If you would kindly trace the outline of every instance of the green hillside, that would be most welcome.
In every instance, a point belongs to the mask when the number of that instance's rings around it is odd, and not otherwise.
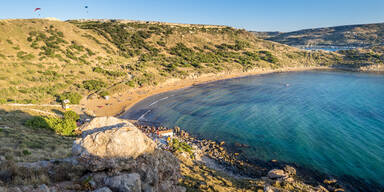
[[[170,78],[184,78],[195,75],[236,71],[247,71],[260,68],[275,69],[286,67],[315,66],[323,65],[334,66],[345,61],[342,53],[332,53],[320,51],[305,51],[281,44],[259,39],[251,32],[223,26],[192,25],[174,24],[151,22],[139,22],[108,20],[58,21],[30,19],[28,20],[0,20],[0,103],[12,102],[23,103],[51,103],[67,97],[78,98],[95,92],[101,95],[124,91],[133,87],[141,87],[151,85],[156,85]],[[361,63],[376,64],[376,61],[364,62],[368,60],[363,56],[363,62],[347,62],[348,66],[359,67]],[[382,52],[375,56],[382,62]]]

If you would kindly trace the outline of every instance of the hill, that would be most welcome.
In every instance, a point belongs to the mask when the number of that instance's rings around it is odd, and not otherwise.
[[[71,154],[70,149],[75,137],[65,136],[80,134],[74,130],[77,126],[74,118],[59,105],[45,105],[55,104],[65,99],[70,99],[72,104],[78,104],[80,100],[95,95],[103,96],[108,95],[114,96],[107,101],[103,99],[90,99],[101,112],[108,111],[117,93],[123,95],[117,99],[125,100],[113,104],[122,107],[135,93],[143,95],[147,92],[154,93],[154,87],[168,87],[167,81],[174,80],[182,82],[188,79],[201,79],[208,74],[222,76],[236,72],[246,74],[253,71],[267,71],[317,67],[321,66],[357,70],[384,70],[384,48],[380,46],[364,49],[357,49],[337,52],[317,51],[306,51],[278,43],[258,38],[254,33],[225,26],[180,24],[118,20],[84,20],[60,21],[36,19],[26,20],[0,20],[0,104],[9,103],[17,103],[8,105],[0,105],[0,162],[6,162],[0,165],[5,170],[0,175],[0,184],[9,177],[19,185],[47,183],[51,177],[39,172],[13,166],[15,162],[45,160],[65,158]],[[308,185],[292,186],[298,184],[295,180],[281,182],[264,180],[246,182],[227,176],[202,164],[197,165],[180,165],[185,178],[182,182],[186,187],[203,191],[208,191],[212,189],[224,191],[253,191],[266,189],[285,188],[291,190]],[[89,192],[89,177],[78,182]],[[83,113],[90,105],[82,104],[74,107],[80,108]],[[330,182],[331,188],[337,190],[340,185]],[[40,103],[43,105],[23,105],[19,103]],[[188,133],[182,132],[184,137],[189,141]],[[224,151],[218,145],[213,150]],[[204,141],[207,145],[212,146],[212,141]],[[69,130],[69,134],[63,134],[62,130]],[[86,120],[85,114],[81,114],[82,120]],[[65,166],[66,173],[72,172]]]
[[[258,37],[280,43],[285,44],[292,46],[332,46],[355,47],[366,47],[371,46],[384,45],[384,23],[378,23],[374,24],[370,24],[350,25],[331,27],[321,28],[307,29],[296,31],[283,33],[281,32],[254,32]]]
[[[170,78],[182,79],[190,76],[211,73],[218,73],[236,71],[247,71],[257,68],[274,69],[286,67],[327,65],[334,64],[335,59],[339,55],[322,52],[308,52],[284,45],[256,38],[253,33],[228,27],[218,26],[191,25],[125,21],[107,20],[58,21],[31,19],[27,20],[0,20],[0,102],[35,103],[48,103],[70,97],[74,103],[79,102],[76,98],[96,92],[101,95],[111,94],[132,88],[156,85]]]

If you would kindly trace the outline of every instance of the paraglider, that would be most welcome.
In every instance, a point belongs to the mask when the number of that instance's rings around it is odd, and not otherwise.
[[[83,7],[86,9],[86,13],[88,13],[88,6]]]
[[[39,17],[40,15],[41,8],[35,8],[34,11],[36,14],[37,12]]]

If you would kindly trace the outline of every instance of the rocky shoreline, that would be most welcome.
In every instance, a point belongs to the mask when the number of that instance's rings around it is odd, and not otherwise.
[[[98,117],[80,128],[81,135],[74,143],[72,147],[72,156],[64,159],[33,162],[15,162],[0,158],[0,192],[58,192],[63,191],[67,192],[78,191],[109,192],[113,191],[120,192],[130,191],[139,192],[143,191],[153,192],[218,191],[252,191],[263,192],[312,191],[320,192],[335,191],[380,191],[375,188],[364,188],[370,190],[363,190],[359,188],[345,188],[337,179],[324,177],[310,182],[300,167],[281,162],[273,161],[265,163],[254,163],[241,158],[239,153],[232,152],[225,142],[221,142],[195,138],[185,131],[176,126],[172,131],[174,135],[170,138],[159,137],[158,133],[168,129],[164,127],[145,125],[139,122],[133,122],[113,117]],[[238,143],[237,147],[248,147]]]
[[[207,165],[207,164],[211,163],[211,168],[226,172],[227,174],[235,177],[248,178],[264,178],[277,170],[278,173],[294,176],[293,178],[286,177],[284,181],[290,181],[299,180],[309,185],[323,187],[329,191],[380,191],[384,189],[378,184],[365,182],[361,179],[346,175],[342,177],[333,176],[311,169],[299,166],[293,163],[289,163],[277,161],[278,160],[265,161],[257,159],[249,159],[241,154],[241,149],[250,147],[244,144],[238,143],[230,145],[227,144],[223,141],[214,141],[205,139],[201,139],[193,136],[179,127],[175,127],[173,130],[176,136],[180,141],[185,142],[190,145],[195,149],[195,156]],[[162,126],[156,126],[148,122],[141,122],[135,121],[135,125],[141,130],[149,136],[160,130],[167,130],[167,128]]]
[[[296,180],[303,180],[296,173],[296,169],[288,164],[274,160],[270,162],[250,162],[245,159],[239,157],[240,153],[232,152],[231,153],[224,141],[221,142],[203,139],[199,139],[190,135],[189,133],[176,126],[173,130],[177,139],[190,145],[191,145],[194,150],[194,157],[205,163],[208,163],[202,159],[205,157],[217,164],[217,165],[210,166],[211,168],[220,167],[219,170],[223,171],[230,175],[245,178],[262,178],[265,180],[272,179],[279,179],[279,182],[296,182]],[[309,182],[303,179],[304,182],[317,186],[317,190],[322,191],[344,191],[343,186],[334,179],[325,179],[323,183],[316,181]],[[150,126],[148,123],[136,122],[135,125],[150,137],[158,131],[167,130],[167,128],[163,127]],[[241,148],[246,146],[242,144],[237,144],[236,147]],[[320,184],[324,184],[324,187]]]

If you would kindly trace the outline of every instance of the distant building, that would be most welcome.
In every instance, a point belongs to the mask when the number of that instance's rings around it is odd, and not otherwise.
[[[157,131],[158,138],[159,137],[173,137],[174,135],[173,130],[169,129],[171,130]]]
[[[67,99],[63,101],[62,104],[62,108],[65,110],[70,110],[69,103],[71,102]]]

